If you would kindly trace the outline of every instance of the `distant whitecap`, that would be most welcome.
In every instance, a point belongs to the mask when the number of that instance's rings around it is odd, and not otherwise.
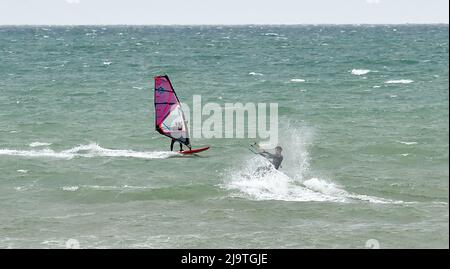
[[[363,75],[367,74],[372,70],[364,69],[352,69],[351,72],[352,75]]]
[[[398,80],[389,80],[384,83],[388,84],[408,84],[414,82],[413,80],[407,79],[402,79]]]
[[[418,143],[414,141],[410,142],[406,141],[398,141],[399,143],[407,145],[413,145],[418,144]]]
[[[254,72],[250,72],[249,75],[258,76],[263,76],[263,74],[261,73]]]
[[[80,188],[77,186],[65,186],[61,188],[65,191],[76,191]]]
[[[33,147],[35,147],[48,146],[52,144],[53,143],[38,142],[33,142],[28,146]]]

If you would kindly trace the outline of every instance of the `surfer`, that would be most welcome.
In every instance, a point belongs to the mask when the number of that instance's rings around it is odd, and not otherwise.
[[[267,159],[274,165],[275,169],[277,169],[278,170],[283,160],[283,155],[281,154],[282,150],[282,148],[281,146],[277,146],[276,148],[275,146],[275,154],[270,153],[264,150],[261,152],[259,154]]]

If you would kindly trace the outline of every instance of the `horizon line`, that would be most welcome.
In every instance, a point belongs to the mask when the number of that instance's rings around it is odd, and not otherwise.
[[[415,25],[449,25],[448,22],[418,22],[411,23],[408,22],[404,23],[282,23],[276,24],[254,23],[232,24],[167,24],[0,24],[0,27],[7,26],[71,26],[384,26]]]

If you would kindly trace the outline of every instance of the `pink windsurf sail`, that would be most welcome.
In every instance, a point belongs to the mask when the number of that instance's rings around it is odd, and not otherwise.
[[[155,76],[155,83],[154,100],[155,108],[155,120],[156,130],[161,134],[176,140],[188,146],[190,146],[188,129],[186,120],[178,98],[167,75],[162,76]]]

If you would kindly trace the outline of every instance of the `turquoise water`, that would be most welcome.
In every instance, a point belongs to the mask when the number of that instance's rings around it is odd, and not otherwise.
[[[448,186],[449,182],[448,25],[390,26],[289,26],[101,27],[91,26],[69,27],[0,27],[0,213],[0,248],[64,248],[70,238],[76,240],[82,248],[362,248],[374,241],[382,248],[449,248]],[[181,100],[190,104],[194,94],[201,94],[203,102],[275,102],[279,104],[280,143],[284,148],[284,161],[279,173],[273,171],[261,177],[248,176],[262,162],[246,148],[253,139],[193,139],[194,146],[212,145],[211,149],[199,156],[183,157],[167,151],[171,141],[154,131],[153,98],[153,75],[168,74]]]

